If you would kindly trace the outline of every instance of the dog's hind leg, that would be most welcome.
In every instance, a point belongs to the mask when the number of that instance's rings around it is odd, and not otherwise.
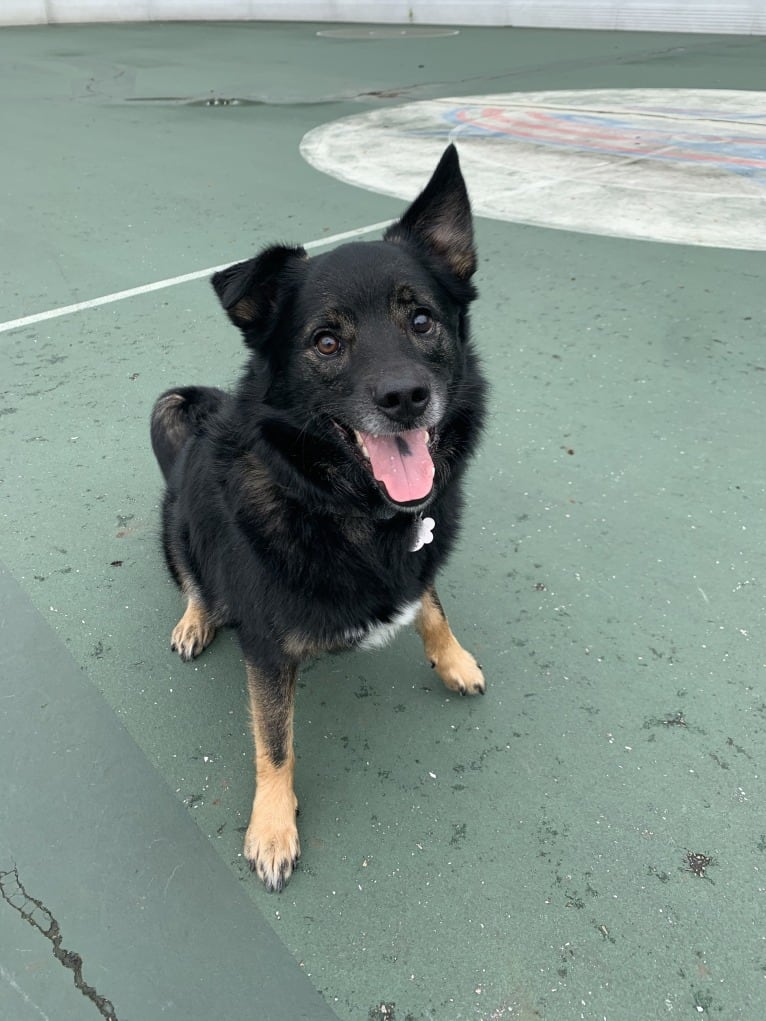
[[[481,669],[472,655],[460,645],[451,630],[435,589],[429,588],[422,597],[420,610],[416,622],[417,629],[423,641],[425,653],[431,664],[436,670],[447,688],[462,695],[471,694],[484,694],[486,690],[486,683]]]
[[[269,891],[281,891],[294,869],[300,854],[300,846],[296,822],[297,804],[293,783],[295,758],[293,747],[293,721],[295,685],[297,664],[285,662],[275,671],[257,666],[246,653],[247,676],[252,730],[255,746],[256,785],[251,818],[245,835],[244,854],[252,870],[256,872]]]
[[[165,392],[157,399],[152,410],[150,426],[152,447],[163,474],[167,479],[186,442],[205,421],[219,411],[227,395],[216,387],[178,387]]]

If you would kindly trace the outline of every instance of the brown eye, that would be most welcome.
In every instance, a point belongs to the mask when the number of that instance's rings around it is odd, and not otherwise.
[[[433,320],[429,312],[423,309],[419,309],[412,315],[412,327],[415,333],[421,334],[425,334],[429,332],[433,324]]]
[[[337,355],[341,349],[341,342],[331,334],[324,333],[317,336],[315,343],[315,348],[319,354],[325,357],[331,357]]]

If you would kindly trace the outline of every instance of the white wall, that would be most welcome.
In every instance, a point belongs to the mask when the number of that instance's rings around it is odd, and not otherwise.
[[[0,0],[0,24],[31,24],[109,21],[242,20],[369,22],[407,24],[502,25],[522,27],[546,27],[766,34],[766,0],[579,0],[405,0],[221,0]]]

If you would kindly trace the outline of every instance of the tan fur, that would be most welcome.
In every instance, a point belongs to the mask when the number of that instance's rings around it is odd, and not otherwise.
[[[281,509],[280,494],[265,464],[251,453],[246,453],[243,458],[243,464],[245,468],[244,481],[248,497],[261,510],[263,523],[267,525],[270,519],[274,519],[274,530],[278,530],[281,516]]]
[[[420,610],[416,622],[417,629],[423,641],[426,655],[448,689],[463,694],[485,694],[486,683],[482,672],[474,657],[461,646],[450,629],[448,622],[434,590],[430,588],[422,597]]]
[[[215,635],[215,627],[211,622],[206,610],[194,596],[189,595],[186,611],[172,632],[171,641],[171,648],[179,653],[181,658],[187,661],[199,655],[210,643]]]
[[[252,730],[255,748],[256,787],[251,816],[244,842],[244,854],[251,867],[259,876],[269,890],[282,890],[292,872],[301,853],[296,820],[298,804],[293,785],[295,759],[293,747],[293,701],[291,692],[286,707],[286,716],[282,715],[284,761],[277,765],[273,762],[271,740],[274,735],[274,707],[269,704],[268,689],[256,668],[248,663],[247,672]]]
[[[290,657],[299,661],[313,658],[321,654],[325,649],[311,639],[305,637],[298,631],[286,633],[281,642],[281,645],[285,653]]]

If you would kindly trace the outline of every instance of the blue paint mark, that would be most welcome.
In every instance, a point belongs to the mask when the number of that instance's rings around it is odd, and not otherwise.
[[[725,114],[720,111],[693,111],[671,108],[660,108],[636,112],[636,121],[627,116],[557,111],[540,108],[518,109],[499,107],[465,105],[444,112],[445,129],[411,133],[442,136],[446,135],[496,139],[573,152],[586,152],[636,161],[687,164],[715,173],[741,176],[766,185],[766,122],[763,138],[737,132],[735,123],[746,121],[757,123],[766,120],[766,114]],[[646,126],[645,120],[658,115],[683,116],[685,120],[700,119],[719,121],[729,129],[715,134],[683,129],[670,123],[665,130],[661,123]]]

